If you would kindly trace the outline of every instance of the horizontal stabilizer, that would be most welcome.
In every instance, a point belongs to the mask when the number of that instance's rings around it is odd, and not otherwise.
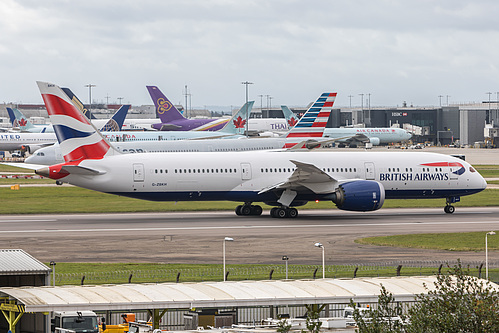
[[[70,174],[87,175],[98,175],[107,173],[105,171],[101,171],[94,169],[82,166],[76,165],[65,165],[61,167],[61,169],[66,171],[70,173]]]
[[[10,166],[22,168],[24,169],[35,170],[46,167],[46,165],[33,164],[25,163],[14,163],[2,162],[1,165],[5,165]]]

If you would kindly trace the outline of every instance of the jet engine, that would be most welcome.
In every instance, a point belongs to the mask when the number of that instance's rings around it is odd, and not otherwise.
[[[369,180],[360,180],[343,183],[331,195],[331,200],[336,204],[339,209],[351,211],[372,211],[380,209],[384,203],[385,195],[384,187],[380,182]]]
[[[374,146],[378,146],[380,143],[380,139],[377,137],[371,137],[370,139],[369,137],[369,142]]]

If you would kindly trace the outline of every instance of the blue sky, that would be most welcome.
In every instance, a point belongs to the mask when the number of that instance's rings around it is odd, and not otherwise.
[[[355,1],[232,0],[126,1],[3,0],[0,4],[0,76],[0,102],[42,103],[35,81],[46,81],[69,87],[88,103],[88,89],[83,86],[90,83],[98,86],[92,89],[92,100],[116,102],[118,97],[133,105],[151,104],[145,85],[158,85],[174,103],[184,102],[183,89],[188,84],[193,106],[241,105],[245,99],[244,80],[255,82],[249,87],[250,97],[260,106],[260,95],[272,95],[272,105],[306,105],[325,91],[338,91],[337,105],[348,106],[352,95],[352,105],[361,105],[359,94],[371,94],[371,106],[397,106],[405,102],[416,105],[439,105],[438,95],[449,96],[450,103],[487,100],[490,91],[494,100],[499,89],[499,25],[497,21],[499,2],[483,0],[473,1],[448,0],[436,1],[359,0]]]

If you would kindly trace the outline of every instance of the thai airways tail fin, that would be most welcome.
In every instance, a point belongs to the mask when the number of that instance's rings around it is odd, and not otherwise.
[[[113,155],[115,151],[101,134],[85,116],[80,112],[61,88],[56,85],[44,82],[37,82],[40,91],[59,142],[62,154],[66,162],[78,163],[86,159],[101,159],[108,155]]]
[[[246,123],[250,113],[254,104],[254,101],[249,101],[240,108],[238,112],[234,114],[231,118],[219,132],[221,133],[234,134],[244,134],[246,130]]]
[[[97,118],[86,109],[84,105],[78,97],[68,88],[61,88],[64,92],[69,98],[76,107],[88,118],[92,120],[97,119]]]
[[[182,119],[186,119],[161,91],[158,87],[154,86],[146,86],[147,89],[154,103],[156,111],[156,116],[160,119],[162,123],[167,123],[175,120]]]
[[[290,130],[291,129],[297,124],[299,119],[294,112],[289,109],[290,108],[284,105],[281,105],[281,109],[286,120],[288,125],[288,129]]]
[[[131,105],[122,105],[115,113],[112,117],[100,130],[101,131],[121,131],[124,122]]]
[[[36,127],[16,108],[12,109],[13,108],[7,108],[8,113],[11,120],[12,126],[18,128],[22,131],[27,131],[27,132],[31,130]]]
[[[313,138],[320,138],[322,137],[335,101],[337,93],[323,93],[312,105],[298,122],[285,136],[288,140],[283,148],[289,148],[294,146],[298,143]]]

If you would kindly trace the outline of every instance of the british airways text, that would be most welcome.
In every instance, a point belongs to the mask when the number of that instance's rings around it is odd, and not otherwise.
[[[380,173],[380,181],[438,181],[444,181],[449,180],[449,175],[446,173],[414,173],[416,174],[410,173]]]

